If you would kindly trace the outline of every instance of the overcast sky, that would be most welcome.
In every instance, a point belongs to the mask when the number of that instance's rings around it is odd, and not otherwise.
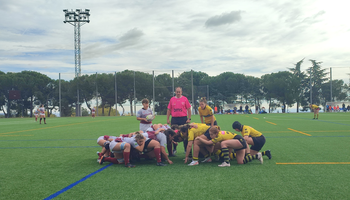
[[[74,27],[68,23],[64,24],[64,9],[90,9],[90,23],[81,27],[82,74],[117,72],[125,69],[158,73],[170,73],[174,69],[176,74],[190,70],[201,71],[213,76],[226,71],[259,77],[264,74],[286,70],[305,57],[302,71],[311,66],[310,58],[322,62],[322,68],[333,67],[333,79],[343,79],[348,84],[350,71],[349,40],[350,26],[349,1],[333,0],[260,0],[218,0],[214,1],[198,0],[117,0],[111,1],[97,0],[21,0],[11,1],[0,0],[0,12],[2,16],[0,20],[0,70],[6,72],[19,72],[23,70],[34,70],[57,80],[60,72],[65,80],[74,77]]]

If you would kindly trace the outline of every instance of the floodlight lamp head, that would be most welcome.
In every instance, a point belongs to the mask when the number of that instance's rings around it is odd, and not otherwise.
[[[90,9],[85,9],[86,12],[90,12]]]
[[[64,9],[63,12],[67,13],[69,11],[66,9]]]

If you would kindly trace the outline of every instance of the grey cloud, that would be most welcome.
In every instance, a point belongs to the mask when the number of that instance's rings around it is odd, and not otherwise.
[[[305,25],[308,26],[322,21],[321,17],[326,13],[324,10],[319,11],[315,14],[308,14],[311,12],[305,12],[305,10],[300,4],[298,1],[290,1],[283,3],[278,4],[276,1],[272,1],[267,4],[268,7],[270,7],[276,11],[279,15],[279,19],[282,20],[288,25],[292,28],[294,28]]]
[[[316,23],[322,20],[318,19],[320,17],[326,13],[326,12],[322,10],[315,14],[310,17],[305,17],[307,18],[303,19],[302,23],[303,22],[310,24]]]
[[[140,37],[144,35],[144,33],[140,30],[139,30],[136,28],[130,30],[118,39],[121,41],[136,40],[140,38]]]
[[[130,30],[120,37],[119,40],[120,42],[115,44],[107,45],[104,46],[102,43],[97,43],[86,46],[83,50],[83,58],[93,58],[105,55],[118,50],[134,46],[138,44],[139,44],[139,39],[145,34],[140,30],[136,28]]]
[[[231,24],[235,22],[237,22],[241,20],[241,15],[242,11],[232,11],[229,13],[224,13],[220,15],[218,15],[211,17],[205,22],[205,26],[207,27],[211,27],[218,26],[226,24]]]

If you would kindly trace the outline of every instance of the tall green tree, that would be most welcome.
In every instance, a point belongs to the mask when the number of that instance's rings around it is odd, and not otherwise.
[[[296,93],[297,89],[298,82],[293,75],[293,74],[287,71],[282,71],[282,72],[267,74],[262,76],[263,90],[265,92],[265,96],[270,103],[269,110],[270,113],[270,107],[272,107],[272,100],[274,99],[278,100],[286,109],[286,105],[291,106],[295,103],[295,99],[294,97],[297,92]]]
[[[312,65],[306,72],[307,74],[306,83],[309,87],[305,89],[304,95],[305,95],[309,103],[316,104],[322,104],[321,99],[323,99],[323,95],[327,95],[323,93],[322,92],[322,84],[326,82],[328,79],[327,74],[329,74],[324,71],[327,69],[321,69],[321,66],[322,62],[318,62],[315,60],[311,60],[310,58],[310,61]],[[312,94],[310,99],[310,88],[311,90],[311,94]]]
[[[321,89],[322,89],[323,97],[323,102],[336,101],[341,101],[345,100],[347,96],[346,92],[346,88],[347,86],[345,85],[343,80],[332,80],[332,95],[333,99],[331,99],[330,94],[331,94],[330,89],[330,81],[322,84]]]
[[[167,107],[170,100],[174,95],[173,93],[172,82],[172,78],[170,75],[170,74],[165,73],[163,74],[157,75],[155,78],[155,102],[156,100],[155,111],[159,114],[163,114],[164,116],[167,112]]]
[[[259,105],[260,100],[263,99],[263,93],[261,79],[257,77],[250,76],[246,76],[246,77],[248,84],[246,88],[245,86],[245,95],[246,99],[253,99],[255,105]]]
[[[81,99],[87,106],[91,113],[92,108],[91,104],[91,100],[96,96],[96,84],[95,86],[96,80],[96,74],[93,74],[89,75],[84,75],[80,77],[77,79],[79,87],[79,94]]]
[[[102,108],[102,116],[105,116],[104,109],[106,106],[110,108],[111,110],[111,106],[114,105],[114,98],[115,94],[114,85],[114,78],[113,74],[109,74],[103,73],[104,74],[99,74],[96,80],[97,81],[99,97],[101,98],[101,103],[100,107]]]
[[[237,98],[238,95],[242,96],[248,93],[247,91],[249,91],[244,87],[248,85],[248,81],[244,74],[238,74],[231,72],[225,72],[223,73],[222,73],[217,76],[209,78],[209,83],[211,94],[210,96],[215,100],[220,100],[226,102],[226,103],[230,103],[234,102]],[[215,102],[220,103],[220,101]],[[221,106],[219,105],[214,105],[217,106]]]
[[[131,102],[130,103],[130,110],[132,115],[134,113],[132,103],[134,99],[134,71],[129,70],[125,70],[121,72],[118,72],[117,75],[117,83],[118,101],[117,99],[118,104],[122,107],[123,111],[123,115],[125,109],[123,106],[123,104],[127,101]],[[136,77],[136,73],[135,71],[135,75]]]
[[[69,81],[63,80],[61,80],[61,117],[65,117],[70,116],[73,114],[74,107],[76,104],[77,98],[77,91],[76,84],[73,84],[73,80]]]
[[[297,113],[299,113],[299,108],[301,103],[304,99],[303,96],[303,92],[307,87],[306,77],[305,73],[301,71],[301,66],[305,58],[304,58],[296,63],[294,68],[288,68],[293,74],[294,78],[298,85],[296,89],[294,98],[297,104]],[[304,102],[305,104],[305,101]]]
[[[180,74],[178,78],[175,81],[175,87],[182,87],[183,95],[187,97],[190,102],[191,102],[196,113],[198,112],[198,105],[197,101],[203,94],[203,92],[195,89],[204,84],[203,80],[207,78],[208,74],[205,73],[200,71],[198,72],[192,71],[188,71]],[[194,85],[193,91],[193,95],[195,99],[192,99],[192,77],[191,72],[193,75],[193,87]]]

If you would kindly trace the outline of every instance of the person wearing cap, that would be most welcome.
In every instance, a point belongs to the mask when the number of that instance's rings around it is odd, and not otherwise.
[[[191,119],[191,106],[188,100],[185,96],[182,95],[182,89],[181,87],[177,87],[175,91],[176,95],[170,99],[167,109],[167,124],[173,125],[177,124],[178,125],[183,125],[187,123],[190,123]],[[174,145],[174,151],[172,151],[172,146],[168,144],[168,148],[169,156],[174,156],[172,155],[176,153],[176,145]],[[187,141],[184,141],[184,146],[186,152]],[[172,116],[170,122],[170,115]]]
[[[258,157],[258,155],[257,155],[264,145],[266,141],[266,140],[262,133],[251,127],[246,125],[242,125],[240,122],[236,121],[232,124],[232,128],[238,132],[242,132],[241,133],[243,137],[246,141],[248,145],[247,146],[247,151],[246,153],[251,155],[254,156]],[[271,158],[271,154],[270,150],[266,150],[266,151],[260,153],[264,156],[265,154],[270,160]],[[248,146],[251,145],[251,147]]]

